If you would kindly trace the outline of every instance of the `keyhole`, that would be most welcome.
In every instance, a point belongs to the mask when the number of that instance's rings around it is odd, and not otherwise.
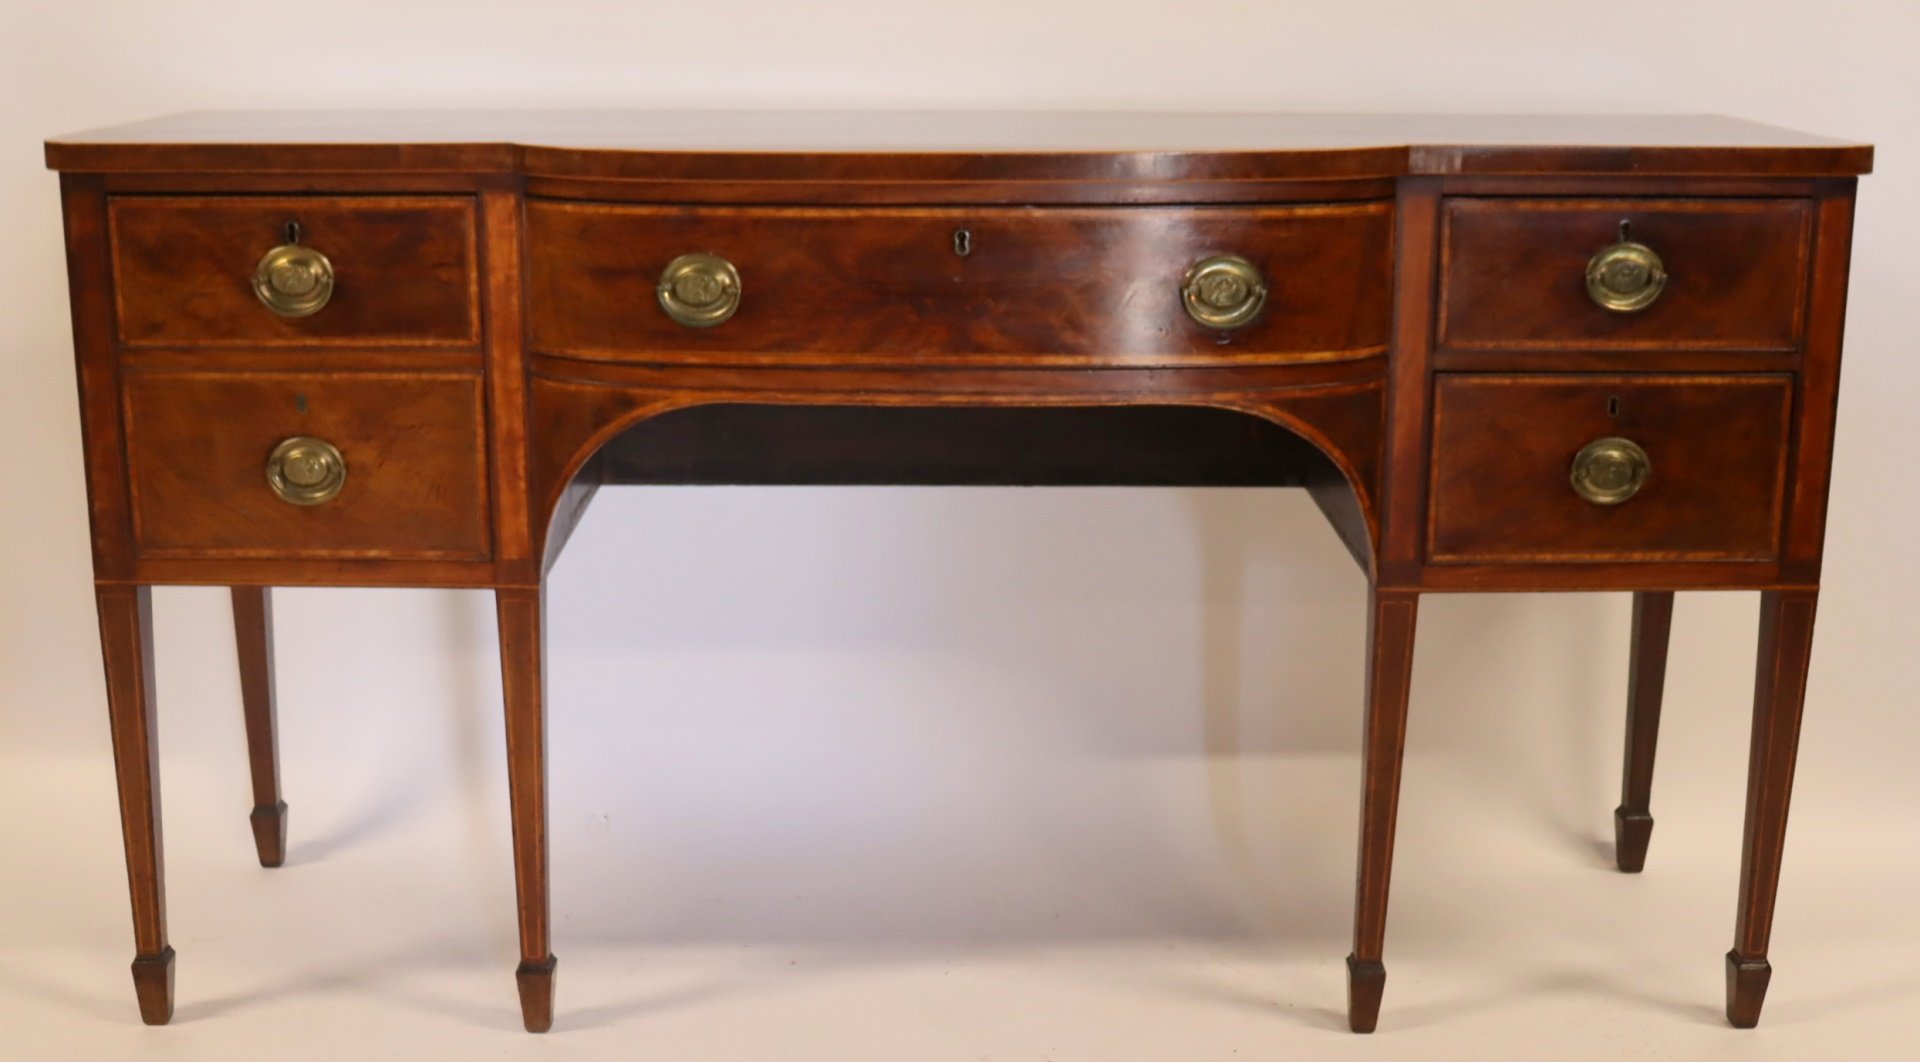
[[[284,227],[284,242],[289,245],[298,244],[302,234],[301,226],[297,221],[289,220]]]
[[[1618,418],[1620,411],[1620,400],[1618,396],[1609,396],[1607,407],[1607,413],[1610,418]]]
[[[962,228],[954,231],[953,236],[953,249],[956,256],[967,257],[971,252],[972,237],[968,229]]]
[[[294,396],[294,404],[297,412],[303,414],[307,412],[308,408],[308,398],[306,394],[297,392]]]

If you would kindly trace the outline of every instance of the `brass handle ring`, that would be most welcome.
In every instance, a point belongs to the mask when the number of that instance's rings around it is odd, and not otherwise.
[[[659,305],[673,320],[687,327],[706,328],[717,326],[733,316],[741,301],[741,283],[739,273],[732,264],[720,256],[704,253],[681,255],[669,263],[661,275],[657,288]]]
[[[1645,450],[1631,440],[1619,437],[1607,437],[1590,442],[1577,453],[1571,466],[1570,479],[1573,490],[1583,499],[1597,505],[1608,506],[1623,503],[1640,491],[1650,471],[1650,460]]]
[[[271,452],[266,465],[266,477],[270,487],[278,497],[291,504],[303,506],[319,505],[335,498],[343,489],[347,471],[343,455],[333,444],[317,437],[297,436],[282,440]]]
[[[1646,309],[1660,297],[1668,280],[1661,258],[1650,247],[1632,240],[1629,225],[1622,222],[1619,240],[1598,252],[1589,261],[1586,271],[1587,292],[1595,303],[1605,309],[1619,313],[1633,313]]]
[[[260,301],[271,311],[284,317],[295,318],[310,316],[326,306],[333,292],[335,279],[333,267],[325,255],[313,248],[290,242],[270,249],[257,263],[253,279],[253,288]]]
[[[1239,328],[1251,322],[1265,305],[1269,292],[1257,267],[1247,259],[1234,255],[1218,255],[1203,260],[1189,269],[1183,281],[1182,300],[1187,313],[1197,322],[1207,327],[1222,330]]]

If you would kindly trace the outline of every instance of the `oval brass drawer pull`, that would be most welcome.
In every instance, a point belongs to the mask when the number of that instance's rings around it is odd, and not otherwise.
[[[1268,289],[1257,267],[1247,259],[1234,255],[1216,255],[1195,264],[1187,273],[1183,282],[1183,304],[1188,314],[1201,325],[1220,330],[1230,330],[1246,325],[1256,317],[1267,301]]]
[[[1586,271],[1587,292],[1595,303],[1605,309],[1619,313],[1634,313],[1650,307],[1662,294],[1668,279],[1662,260],[1649,246],[1632,240],[1629,224],[1622,221],[1618,240],[1590,258]]]
[[[1644,449],[1631,440],[1619,437],[1607,437],[1590,442],[1577,453],[1571,466],[1570,479],[1574,491],[1583,499],[1597,505],[1617,505],[1633,497],[1642,487],[1650,471],[1650,460]]]
[[[658,301],[662,308],[673,320],[688,327],[707,328],[722,324],[737,311],[741,298],[741,283],[739,273],[731,263],[721,256],[705,253],[693,253],[674,258],[663,271],[657,289]]]
[[[267,308],[282,317],[298,318],[312,315],[327,305],[333,292],[335,280],[334,270],[328,258],[318,250],[299,244],[300,228],[298,223],[288,223],[286,230],[286,242],[269,250],[257,263],[252,283],[254,292]]]
[[[343,456],[337,447],[323,439],[309,436],[295,436],[281,441],[272,451],[266,465],[266,475],[269,486],[279,498],[291,504],[305,506],[322,504],[335,498],[343,489],[347,471]]]

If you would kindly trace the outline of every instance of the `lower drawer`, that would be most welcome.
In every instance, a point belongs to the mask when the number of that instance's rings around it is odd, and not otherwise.
[[[1434,563],[1768,560],[1778,553],[1790,432],[1791,376],[1767,374],[1723,376],[1442,374],[1435,379],[1427,557]]]
[[[484,559],[491,553],[481,377],[456,374],[236,374],[151,372],[127,376],[123,391],[135,549],[143,557],[204,557]]]

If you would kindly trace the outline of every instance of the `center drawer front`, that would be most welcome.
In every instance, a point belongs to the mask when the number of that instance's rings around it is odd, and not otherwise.
[[[1788,375],[1690,376],[1486,375],[1449,373],[1436,377],[1428,531],[1430,559],[1436,563],[1767,560],[1778,554],[1784,494],[1792,384]],[[1639,492],[1616,504],[1596,504],[1577,493],[1570,479],[1574,461],[1589,444],[1608,439],[1627,439],[1643,450],[1649,466]]]
[[[1809,201],[1800,199],[1546,199],[1450,198],[1444,206],[1439,342],[1442,349],[1552,352],[1558,350],[1645,351],[1796,351],[1803,341],[1812,215]],[[1624,223],[1626,240],[1654,251],[1668,276],[1662,291],[1645,307],[1626,311],[1603,307],[1588,290],[1587,272],[1596,255],[1620,242]]]
[[[126,346],[211,346],[263,348],[357,345],[471,347],[479,336],[474,210],[471,198],[448,196],[350,197],[136,197],[114,197],[109,206],[119,337]],[[269,308],[255,290],[255,276],[266,253],[286,244],[291,224],[299,247],[323,254],[333,280],[330,299],[307,316],[284,316]]]
[[[123,389],[136,551],[144,557],[239,557],[483,559],[490,554],[481,382],[477,375],[409,373],[239,374],[150,372],[129,374]],[[317,504],[291,504],[271,487],[266,470],[280,443],[296,436],[317,439],[337,449],[346,471],[336,496]]]
[[[1389,331],[1392,210],[1388,203],[1223,209],[1155,208],[890,209],[668,208],[534,201],[528,204],[529,330],[536,351],[587,359],[776,362],[940,360],[969,363],[1164,364],[1328,359],[1381,353]],[[1271,291],[1264,308],[1249,324],[1223,333],[1192,320],[1182,304],[1182,283],[1188,269],[1212,255],[1239,255],[1256,265]],[[668,263],[690,252],[721,256],[739,271],[738,312],[714,328],[691,328],[673,321],[657,302],[655,287]]]

